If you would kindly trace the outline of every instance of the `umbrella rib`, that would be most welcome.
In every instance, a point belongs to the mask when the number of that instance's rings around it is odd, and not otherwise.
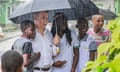
[[[33,0],[31,1],[33,1],[31,7],[31,14],[32,12],[33,4],[36,2]]]

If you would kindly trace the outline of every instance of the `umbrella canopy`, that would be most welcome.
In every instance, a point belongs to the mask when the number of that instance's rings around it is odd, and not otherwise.
[[[51,22],[55,13],[58,12],[64,12],[64,14],[69,18],[67,19],[72,20],[76,19],[76,18],[72,9],[71,8],[70,4],[69,4],[68,0],[31,0],[30,2],[26,3],[24,3],[18,6],[13,12],[10,16],[9,19],[13,21],[13,22],[18,24],[19,23],[20,23],[24,20],[29,20],[33,21],[33,15],[32,15],[34,12],[47,11],[49,12],[49,22]]]
[[[77,18],[87,17],[93,15],[94,14],[98,14],[99,10],[93,2],[89,0],[69,0],[69,4],[70,3],[72,8],[74,9],[75,15]]]
[[[91,13],[89,12],[85,13],[86,11],[87,10],[91,8],[89,7],[90,8],[86,7],[85,8],[83,7],[87,5],[88,1],[86,0],[84,1],[87,1],[87,3],[83,3],[75,1],[74,4],[72,1],[64,0],[31,0],[30,2],[26,3],[23,4],[17,7],[18,8],[14,10],[10,17],[10,21],[11,20],[16,23],[20,23],[24,20],[32,20],[33,22],[33,18],[32,13],[36,12],[45,11],[49,11],[49,22],[51,22],[55,13],[58,12],[65,12],[63,13],[67,16],[68,20],[73,20],[79,18],[76,16],[79,16],[84,17],[89,16],[95,13]],[[78,4],[79,6],[74,7],[72,6],[77,5]],[[95,6],[96,10],[97,9],[95,5],[93,7]],[[82,1],[80,0],[79,0],[77,1]],[[80,5],[80,9],[79,8],[79,7]]]
[[[118,16],[110,10],[108,9],[99,9],[99,13],[98,14],[104,15],[105,20],[111,20],[116,18]],[[90,16],[85,18],[90,19],[93,17]]]
[[[22,15],[27,14],[33,12],[44,11],[48,10],[47,11],[51,10],[62,9],[67,8],[71,8],[68,1],[66,0],[32,0],[30,1],[25,3],[19,6],[18,7],[11,15],[10,18],[16,17]]]
[[[59,12],[63,12],[68,19],[69,20],[73,20],[77,19],[74,14],[74,11],[71,9],[61,9],[57,10],[52,10],[48,12],[48,16],[49,14],[48,18],[49,16],[48,21],[51,22],[53,21],[53,17],[55,13]],[[19,16],[14,17],[9,19],[13,21],[11,22],[17,23],[15,24],[19,24],[23,21],[27,20],[34,21],[33,17],[33,13],[28,13],[30,14],[26,14]]]
[[[116,18],[118,16],[110,10],[108,9],[99,9],[99,14],[105,15],[104,16],[106,20],[111,20]]]
[[[47,11],[52,10],[63,9],[67,8],[65,9],[71,8],[69,4],[68,0],[31,0],[28,2],[26,2],[17,7],[17,9],[11,14],[10,18],[12,18],[26,14],[36,12],[42,11],[46,11],[47,9]]]

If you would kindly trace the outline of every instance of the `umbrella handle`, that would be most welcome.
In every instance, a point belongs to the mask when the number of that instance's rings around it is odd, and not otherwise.
[[[56,34],[58,34],[57,25],[56,21],[55,20],[56,30]]]

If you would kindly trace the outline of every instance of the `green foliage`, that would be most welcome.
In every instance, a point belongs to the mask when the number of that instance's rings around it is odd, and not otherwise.
[[[89,61],[87,64],[87,66],[84,70],[83,68],[83,72],[87,72],[85,71],[90,72],[120,72],[120,17],[119,17],[114,20],[109,21],[109,23],[107,27],[110,29],[112,35],[111,36],[111,41],[106,43],[101,44],[98,48],[98,52],[97,59],[94,61]],[[88,70],[90,71],[87,71]]]

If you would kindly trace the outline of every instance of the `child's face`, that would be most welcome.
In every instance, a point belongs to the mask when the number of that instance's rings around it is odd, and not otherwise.
[[[82,25],[81,23],[78,27],[79,32],[85,34],[88,30],[88,24],[84,23]]]
[[[28,27],[25,31],[26,35],[29,39],[34,39],[35,35],[35,28],[31,26],[32,27]]]
[[[95,16],[97,17],[92,20],[94,28],[96,31],[97,32],[99,32],[103,26],[104,22],[104,17],[100,15],[97,15],[99,16]]]

